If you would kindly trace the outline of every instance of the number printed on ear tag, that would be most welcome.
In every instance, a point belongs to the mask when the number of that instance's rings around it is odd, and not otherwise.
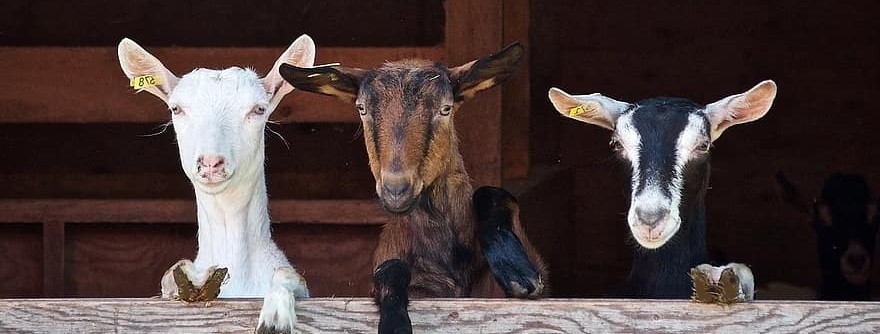
[[[131,79],[130,86],[134,88],[139,90],[158,85],[161,83],[158,78],[152,75],[144,75],[142,76],[137,76]]]
[[[582,114],[586,113],[586,109],[582,106],[578,106],[570,109],[569,108],[568,116],[571,117],[577,116]]]

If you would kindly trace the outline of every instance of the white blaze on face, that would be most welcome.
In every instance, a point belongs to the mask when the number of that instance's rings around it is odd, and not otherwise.
[[[671,179],[664,180],[660,174],[654,171],[645,176],[641,174],[642,169],[640,165],[647,157],[641,156],[642,138],[633,123],[632,112],[620,117],[615,132],[624,149],[623,156],[632,165],[631,194],[631,203],[627,218],[632,235],[641,246],[648,249],[655,249],[661,247],[675,235],[681,226],[680,206],[682,198],[686,165],[692,158],[705,153],[700,150],[708,140],[705,118],[697,114],[690,114],[685,127],[675,141],[673,166]]]

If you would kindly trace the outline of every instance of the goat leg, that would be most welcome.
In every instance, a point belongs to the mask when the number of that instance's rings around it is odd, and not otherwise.
[[[540,296],[544,289],[543,277],[530,260],[522,243],[513,230],[513,222],[518,214],[518,205],[514,196],[503,189],[494,187],[481,187],[473,194],[473,201],[477,216],[479,232],[479,241],[484,255],[496,280],[501,287],[507,297],[526,298],[536,298]]]
[[[376,295],[376,301],[380,309],[380,319],[378,331],[379,334],[407,334],[412,333],[412,327],[407,308],[408,304],[408,288],[411,278],[411,274],[409,266],[406,262],[398,259],[392,259],[386,261],[379,265],[374,273],[374,287]]]
[[[289,334],[294,331],[296,324],[295,297],[300,298],[308,298],[309,296],[305,280],[298,274],[294,268],[287,266],[276,268],[272,281],[269,293],[265,296],[258,321],[258,323],[255,333],[260,334]]]

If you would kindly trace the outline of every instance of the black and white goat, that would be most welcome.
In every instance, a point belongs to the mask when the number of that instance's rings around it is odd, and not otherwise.
[[[631,234],[640,247],[636,252],[627,284],[626,296],[644,298],[689,298],[692,288],[688,275],[690,268],[707,261],[705,201],[709,177],[709,152],[713,142],[730,126],[759,119],[769,111],[776,94],[776,84],[768,79],[744,93],[730,96],[705,106],[680,98],[653,98],[633,103],[621,102],[599,94],[571,95],[557,88],[550,89],[549,97],[555,108],[564,116],[612,130],[611,146],[620,158],[631,168],[631,201],[627,219]]]
[[[877,232],[877,205],[867,183],[862,175],[837,173],[830,175],[825,181],[820,195],[811,206],[805,201],[797,187],[779,172],[776,179],[782,190],[784,199],[810,218],[817,235],[817,251],[822,279],[818,297],[823,300],[871,300],[871,291],[870,280],[872,271]]]

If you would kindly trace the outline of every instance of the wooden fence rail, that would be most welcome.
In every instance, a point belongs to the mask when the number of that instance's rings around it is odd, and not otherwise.
[[[409,307],[415,333],[730,333],[877,333],[880,329],[880,303],[856,302],[764,301],[728,306],[698,304],[687,301],[550,299],[531,301],[496,299],[427,299],[412,301]],[[0,332],[65,333],[251,333],[259,312],[260,300],[218,300],[209,307],[152,299],[0,299]],[[303,333],[375,333],[378,319],[376,309],[371,300],[364,298],[315,298],[297,303],[299,331]]]

